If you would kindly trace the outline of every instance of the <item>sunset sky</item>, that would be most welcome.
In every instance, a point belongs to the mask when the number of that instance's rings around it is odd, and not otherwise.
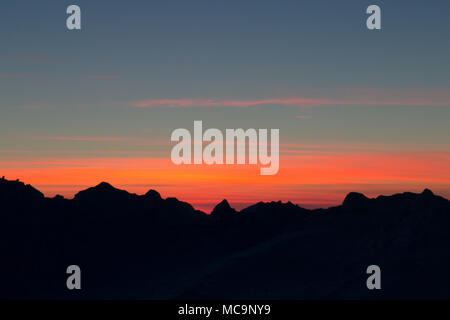
[[[348,191],[358,191],[370,196],[408,191],[419,192],[426,188],[450,199],[450,1],[286,1],[247,0],[233,1],[199,0],[159,1],[41,1],[1,0],[0,6],[0,176],[31,184],[49,196],[61,194],[69,198],[82,189],[107,181],[117,187],[141,194],[150,189],[157,189],[163,197],[176,197],[208,212],[225,197],[237,210],[258,201],[291,201],[305,207],[327,207],[341,203]],[[268,128],[280,128],[280,169],[276,176],[260,176],[259,165],[174,165],[170,159],[172,130],[179,128],[193,129],[194,120],[202,120],[204,128]],[[82,13],[82,31],[69,31],[66,27],[66,7],[72,4],[80,5]],[[376,3],[382,8],[382,30],[370,31],[366,28],[366,7]]]

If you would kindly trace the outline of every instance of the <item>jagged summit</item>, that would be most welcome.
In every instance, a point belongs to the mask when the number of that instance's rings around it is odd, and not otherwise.
[[[227,216],[232,215],[236,213],[236,210],[232,208],[231,207],[226,199],[224,199],[217,205],[216,206],[211,213],[211,216]]]
[[[73,199],[77,202],[85,202],[97,206],[114,205],[118,204],[129,205],[136,205],[134,201],[139,199],[148,200],[156,205],[161,201],[168,204],[175,204],[182,207],[187,211],[192,212],[194,208],[189,203],[179,201],[175,198],[171,198],[163,199],[157,190],[150,189],[148,192],[141,196],[117,188],[107,182],[104,181],[94,186],[78,192]],[[448,200],[434,194],[431,190],[426,188],[420,193],[405,192],[387,196],[381,195],[375,198],[368,198],[364,194],[356,192],[351,192],[347,194],[342,204],[343,209],[358,210],[376,206],[384,207],[401,205],[402,202],[414,201],[414,207],[418,202],[427,202],[438,201],[443,204],[448,203]],[[45,198],[42,193],[30,185],[17,180],[8,180],[3,177],[0,180],[0,200],[10,203],[17,206],[29,201],[39,201]],[[290,202],[285,203],[272,201],[273,202],[258,202],[240,211],[242,214],[254,214],[272,216],[278,216],[279,212],[289,212],[296,214],[300,212],[304,213],[310,211]],[[237,211],[231,207],[228,201],[224,198],[211,212],[211,216],[229,217],[234,215]],[[48,200],[67,200],[60,196],[56,196]]]

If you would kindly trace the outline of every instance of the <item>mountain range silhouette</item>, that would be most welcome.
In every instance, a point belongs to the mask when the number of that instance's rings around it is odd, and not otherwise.
[[[1,263],[0,298],[5,299],[297,299],[450,299],[450,202],[427,189],[418,194],[407,192],[373,199],[352,191],[346,196],[342,205],[325,209],[308,210],[290,202],[257,203],[240,211],[234,210],[225,199],[208,215],[175,198],[163,199],[157,191],[151,190],[141,196],[116,188],[105,182],[77,193],[73,199],[66,199],[61,196],[47,198],[38,190],[17,180],[12,181],[1,178],[0,183],[0,241]],[[79,265],[82,271],[82,290],[68,290],[66,286],[68,265]],[[366,268],[374,264],[380,266],[382,290],[368,290],[366,286]]]

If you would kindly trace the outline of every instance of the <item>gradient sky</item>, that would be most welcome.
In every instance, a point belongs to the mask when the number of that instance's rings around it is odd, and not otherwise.
[[[172,1],[41,1],[1,0],[0,5],[0,175],[32,184],[50,197],[58,193],[70,197],[79,190],[104,181],[133,192],[142,193],[153,187],[165,197],[174,196],[207,211],[225,197],[238,209],[259,200],[288,200],[306,207],[326,207],[340,203],[349,191],[358,191],[370,196],[428,189],[450,198],[450,38],[450,1],[286,1],[232,1],[198,0]],[[177,128],[193,129],[193,120],[202,120],[204,128],[280,128],[280,172],[274,176],[259,176],[259,166],[175,166],[170,162],[171,132]],[[376,3],[382,8],[382,31],[367,31],[365,8]],[[82,9],[82,31],[66,30],[66,7],[77,3]]]

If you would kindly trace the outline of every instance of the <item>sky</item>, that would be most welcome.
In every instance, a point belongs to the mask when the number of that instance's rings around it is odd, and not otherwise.
[[[253,0],[125,1],[42,1],[0,0],[0,176],[30,183],[50,197],[60,193],[69,199],[80,190],[107,180],[116,187],[141,194],[150,189],[157,189],[163,197],[176,197],[208,212],[225,197],[237,210],[259,201],[290,201],[308,208],[337,206],[349,191],[357,191],[372,196],[408,191],[421,192],[425,187],[450,199],[450,62],[450,25],[448,1],[324,1]],[[178,128],[193,130],[194,120],[202,120],[204,128],[265,128],[280,129],[280,170],[275,176],[261,176],[257,165],[175,165],[170,161],[172,131]],[[373,3],[381,7],[381,30],[367,30],[365,9]],[[82,30],[66,29],[66,8],[72,4],[80,5]]]

